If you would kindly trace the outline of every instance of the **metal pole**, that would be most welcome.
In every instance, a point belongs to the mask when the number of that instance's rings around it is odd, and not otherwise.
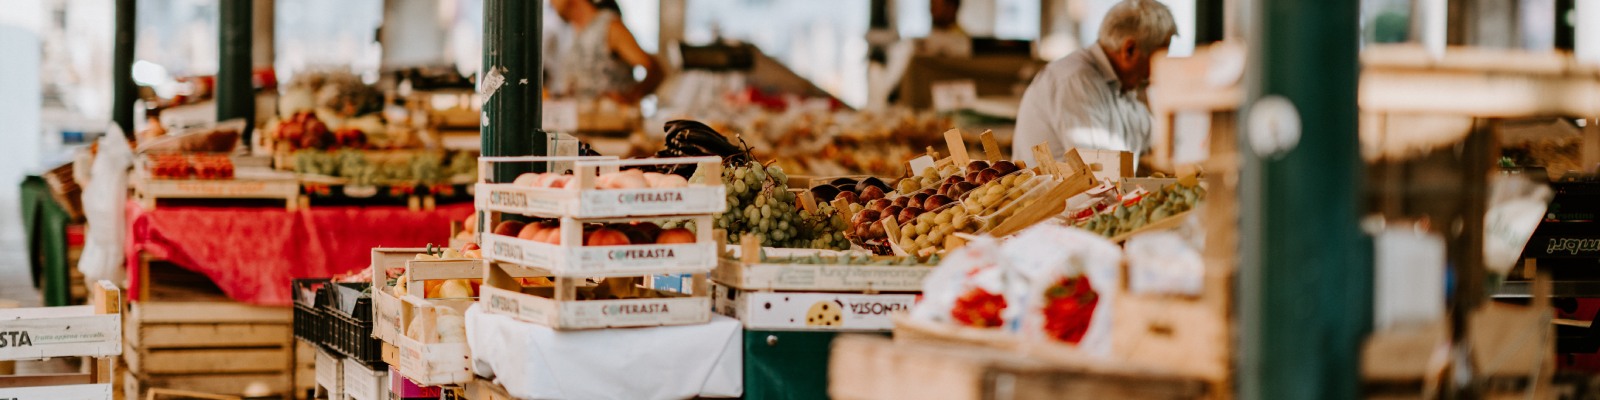
[[[133,125],[134,113],[133,109],[136,98],[136,88],[131,75],[134,48],[137,0],[117,0],[115,14],[115,45],[112,63],[113,99],[111,104],[113,121],[120,126],[126,136],[130,138],[134,137]]]
[[[541,28],[543,3],[518,0],[485,0],[483,4],[484,20],[482,69],[478,78],[479,93],[483,97],[482,155],[487,156],[519,156],[548,154],[548,138],[542,127],[542,89]],[[523,172],[542,170],[544,166],[533,166],[522,164],[497,164],[489,176],[497,182],[509,182]]]
[[[247,123],[241,135],[244,143],[251,143],[254,124],[255,98],[251,70],[253,19],[251,2],[235,0],[224,0],[219,2],[220,20],[219,34],[220,60],[217,78],[216,108],[218,122],[242,117]]]
[[[1357,133],[1358,28],[1359,2],[1308,0],[1254,1],[1249,39],[1248,99],[1239,142],[1242,165],[1239,189],[1239,329],[1238,392],[1240,399],[1358,399],[1360,347],[1371,326],[1373,275],[1370,243],[1358,228],[1363,175]]]

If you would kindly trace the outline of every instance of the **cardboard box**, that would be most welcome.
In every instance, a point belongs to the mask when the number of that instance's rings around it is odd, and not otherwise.
[[[747,329],[847,331],[883,331],[893,329],[891,314],[908,311],[914,304],[918,295],[910,294],[860,294],[781,292],[749,292],[718,285],[714,287],[715,308],[718,313],[742,320]]]

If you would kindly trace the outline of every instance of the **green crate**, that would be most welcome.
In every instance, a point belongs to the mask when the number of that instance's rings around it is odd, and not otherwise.
[[[827,399],[827,375],[831,343],[839,332],[770,331],[746,330],[744,334],[744,400],[790,400]],[[887,332],[879,335],[889,336]]]

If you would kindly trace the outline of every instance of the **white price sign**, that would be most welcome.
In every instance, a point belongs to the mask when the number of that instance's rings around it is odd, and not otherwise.
[[[579,129],[579,111],[577,103],[571,100],[548,100],[543,103],[542,126],[545,131],[556,132],[572,132]]]
[[[977,99],[975,83],[971,80],[954,80],[933,83],[931,87],[934,109],[941,112],[958,110],[970,107]]]

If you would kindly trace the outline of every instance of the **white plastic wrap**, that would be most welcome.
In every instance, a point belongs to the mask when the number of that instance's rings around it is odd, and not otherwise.
[[[480,376],[491,377],[512,396],[521,399],[624,399],[631,400],[739,397],[743,391],[742,328],[738,320],[716,315],[706,324],[642,328],[560,331],[485,312],[476,304],[465,313],[467,340],[472,352],[472,370]]]
[[[126,232],[126,207],[129,169],[132,165],[134,157],[130,146],[119,126],[113,123],[108,127],[105,135],[99,140],[98,153],[93,160],[87,183],[83,185],[82,200],[84,214],[88,223],[85,236],[85,246],[77,267],[90,286],[97,281],[124,282],[126,273],[125,268],[124,243]]]
[[[1204,264],[1200,253],[1186,240],[1179,234],[1169,231],[1164,231],[1138,235],[1130,238],[1124,246],[1129,266],[1129,291],[1138,294],[1156,294],[1199,295],[1203,289],[1204,277]]]
[[[911,311],[911,317],[918,320],[946,324],[956,324],[950,312],[958,299],[972,289],[980,289],[990,293],[1001,294],[1006,293],[1004,272],[1000,266],[1001,259],[999,242],[991,237],[984,236],[975,238],[964,246],[949,253],[923,281],[923,298]]]
[[[1098,297],[1087,331],[1076,346],[1088,354],[1105,357],[1111,354],[1111,326],[1116,285],[1121,282],[1122,249],[1102,236],[1084,230],[1052,224],[1038,224],[1021,232],[1001,245],[1004,263],[1021,281],[1011,287],[1006,297],[1011,305],[1007,312],[1020,314],[1020,329],[1025,336],[1045,340],[1043,328],[1045,321],[1040,311],[1045,305],[1044,292],[1061,279],[1080,275],[1087,276]]]

